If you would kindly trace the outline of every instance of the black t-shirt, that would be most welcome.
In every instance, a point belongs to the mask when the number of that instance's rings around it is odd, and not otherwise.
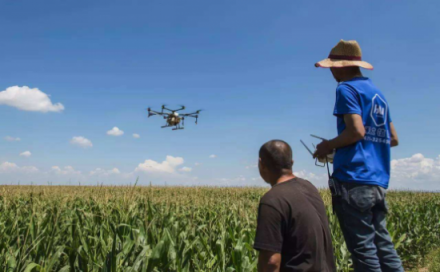
[[[277,184],[261,198],[259,207],[257,228],[254,246],[255,250],[265,250],[278,253],[281,253],[281,267],[280,271],[284,272],[291,271],[308,271],[331,272],[336,271],[332,246],[331,234],[324,204],[320,196],[318,190],[308,181],[297,177],[288,181]]]

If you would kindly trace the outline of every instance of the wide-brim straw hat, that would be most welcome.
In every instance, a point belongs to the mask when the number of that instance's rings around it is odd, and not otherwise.
[[[325,59],[316,63],[314,67],[332,68],[351,67],[356,66],[371,70],[373,70],[373,66],[369,63],[362,60],[362,52],[360,47],[357,41],[353,40],[349,41],[341,40],[331,51],[327,59]]]

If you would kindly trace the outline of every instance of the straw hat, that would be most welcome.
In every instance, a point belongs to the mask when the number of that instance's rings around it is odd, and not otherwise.
[[[315,67],[319,67],[328,68],[333,67],[338,68],[345,67],[356,66],[371,70],[374,69],[372,65],[362,60],[362,54],[361,49],[359,45],[356,40],[347,41],[341,40],[331,51],[327,58],[315,64]]]

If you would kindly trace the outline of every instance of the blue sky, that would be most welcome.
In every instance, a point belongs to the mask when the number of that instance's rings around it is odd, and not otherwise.
[[[55,111],[43,113],[41,109],[32,111],[0,103],[1,128],[0,138],[0,182],[4,184],[17,183],[61,184],[78,183],[130,184],[139,176],[141,183],[195,185],[264,185],[255,167],[259,147],[267,140],[278,138],[288,141],[294,150],[295,170],[319,186],[325,185],[325,170],[314,166],[313,160],[300,144],[299,138],[311,143],[310,132],[328,138],[336,136],[336,121],[332,114],[336,84],[328,70],[315,68],[314,63],[326,57],[333,46],[341,39],[355,39],[361,44],[364,59],[375,65],[375,71],[364,71],[386,95],[401,142],[392,152],[393,170],[392,188],[440,189],[440,147],[438,143],[440,128],[439,86],[440,30],[438,1],[402,1],[398,4],[382,1],[88,1],[1,1],[0,9],[0,92],[14,86],[35,88],[48,95]],[[204,109],[197,126],[189,121],[183,131],[160,129],[163,119],[147,117],[145,109],[149,106],[159,109],[164,102],[171,107],[183,104],[190,110]],[[90,140],[93,146],[86,148],[70,143],[76,135]],[[114,126],[125,132],[120,137],[107,134]],[[140,139],[133,138],[132,133],[140,134]],[[158,171],[142,171],[146,169],[153,167]],[[31,156],[19,155],[28,150]]]

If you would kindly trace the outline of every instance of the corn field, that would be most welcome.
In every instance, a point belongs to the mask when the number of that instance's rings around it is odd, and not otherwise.
[[[260,197],[266,192],[267,188],[149,187],[79,187],[45,186],[0,186],[0,271],[151,271],[256,271],[257,253],[252,247],[255,234],[257,208]],[[389,192],[388,199],[390,210],[388,226],[394,242],[406,268],[415,267],[432,251],[440,246],[440,194],[411,192]],[[351,261],[335,216],[332,212],[329,191],[321,190],[330,221],[338,271],[350,271]]]

